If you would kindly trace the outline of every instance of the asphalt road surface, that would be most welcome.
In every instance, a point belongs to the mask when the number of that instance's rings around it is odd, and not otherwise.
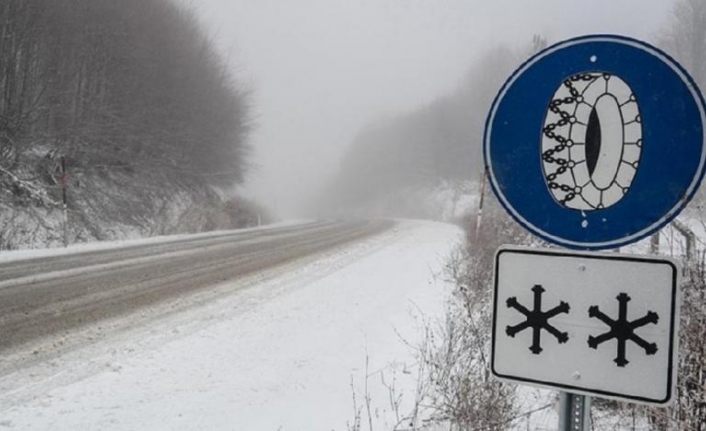
[[[206,291],[211,287],[250,274],[317,254],[359,239],[384,231],[394,224],[389,221],[356,221],[352,222],[319,222],[293,226],[270,228],[104,250],[18,261],[0,264],[0,355],[19,349],[38,339],[69,333],[73,330],[111,318],[126,316],[133,324],[139,317],[138,311],[151,308],[162,302]]]

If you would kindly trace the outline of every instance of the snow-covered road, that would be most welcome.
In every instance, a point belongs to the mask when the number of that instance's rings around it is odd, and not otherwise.
[[[377,429],[390,429],[396,418],[390,407],[387,385],[393,381],[403,397],[403,410],[410,407],[414,396],[415,355],[402,339],[414,345],[421,336],[421,317],[441,316],[448,287],[443,280],[442,267],[449,253],[461,239],[460,229],[449,225],[427,222],[403,221],[384,233],[338,247],[309,260],[293,262],[213,288],[230,292],[172,313],[163,314],[148,325],[129,326],[105,335],[101,328],[112,324],[110,319],[82,332],[84,343],[46,361],[37,361],[0,376],[0,429],[112,429],[345,430],[354,418],[352,394],[355,390],[359,406],[363,406],[367,358],[368,392]]]
[[[288,262],[299,261],[304,258],[318,258],[322,253],[380,232],[394,225],[388,221],[357,221],[353,222],[323,222],[245,232],[236,231],[208,237],[184,238],[180,240],[82,253],[74,253],[2,263],[0,269],[0,354],[4,355],[46,338],[64,333],[74,334],[76,329],[82,329],[110,318],[118,318],[135,325],[141,324],[140,311],[148,318],[159,316],[159,311],[171,302],[173,309],[190,307],[195,295],[200,295],[202,301],[209,301],[208,296],[233,293],[227,289],[213,289],[214,285],[227,281],[238,281],[249,275],[262,273]],[[54,355],[56,349],[37,346],[37,359]],[[0,376],[4,374],[7,361],[0,357]],[[65,341],[75,342],[77,337],[64,337]],[[241,286],[233,284],[233,291]]]

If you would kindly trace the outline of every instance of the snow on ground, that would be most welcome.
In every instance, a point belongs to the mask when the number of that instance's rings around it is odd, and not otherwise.
[[[406,221],[389,231],[268,278],[219,301],[156,321],[154,325],[106,339],[56,359],[52,364],[32,366],[0,380],[0,387],[16,387],[0,396],[0,429],[200,430],[205,429],[255,430],[345,430],[354,418],[352,395],[355,390],[359,407],[364,405],[367,360],[368,391],[376,429],[391,429],[396,419],[390,408],[388,388],[382,384],[382,376],[389,385],[394,374],[398,391],[403,397],[402,411],[412,407],[416,366],[413,351],[402,339],[414,344],[421,336],[421,319],[441,316],[449,286],[440,277],[445,258],[462,238],[461,230],[448,224]]]

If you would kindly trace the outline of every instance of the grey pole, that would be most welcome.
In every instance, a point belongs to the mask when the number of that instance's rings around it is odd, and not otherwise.
[[[565,392],[560,392],[559,415],[559,431],[590,431],[590,414],[591,398],[587,396],[573,394]]]
[[[68,182],[66,164],[66,160],[64,156],[62,156],[60,161],[61,173],[62,198],[63,216],[63,243],[64,247],[68,247],[68,207],[67,192]]]
[[[486,185],[487,177],[487,169],[483,169],[480,185],[480,193],[478,209],[476,221],[474,240],[474,244],[478,242],[479,234],[483,215],[484,197]]]

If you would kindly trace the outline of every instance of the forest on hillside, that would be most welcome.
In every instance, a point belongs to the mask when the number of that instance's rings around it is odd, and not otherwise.
[[[383,120],[379,120],[364,127],[350,144],[348,152],[342,159],[339,173],[325,198],[334,210],[343,213],[354,211],[386,216],[422,217],[449,220],[444,203],[451,201],[454,208],[461,197],[476,194],[483,168],[482,143],[485,120],[494,97],[510,73],[532,55],[555,41],[549,41],[541,35],[537,35],[516,47],[498,46],[488,48],[483,54],[469,54],[470,67],[465,77],[455,90],[425,105]],[[706,3],[699,0],[681,0],[676,5],[671,17],[666,17],[664,27],[651,38],[651,42],[675,57],[689,72],[704,91],[706,87]]]
[[[456,90],[429,103],[402,114],[370,124],[358,133],[341,162],[340,172],[333,185],[329,197],[332,206],[342,212],[354,210],[365,212],[370,210],[383,215],[438,218],[442,216],[434,206],[440,201],[457,200],[461,195],[470,193],[471,184],[480,178],[482,170],[481,150],[484,125],[488,108],[505,78],[517,63],[546,45],[546,41],[537,35],[525,48],[514,50],[501,46],[488,50],[477,58]],[[420,203],[426,200],[434,201],[431,205]],[[437,193],[444,194],[439,199],[432,196]]]
[[[225,203],[216,190],[241,183],[247,170],[249,114],[247,92],[233,81],[191,12],[164,0],[5,0],[0,5],[0,248],[55,245],[63,240],[65,227],[67,242],[199,230],[245,223],[248,216],[238,202]],[[63,188],[67,189],[68,224],[63,219]]]

